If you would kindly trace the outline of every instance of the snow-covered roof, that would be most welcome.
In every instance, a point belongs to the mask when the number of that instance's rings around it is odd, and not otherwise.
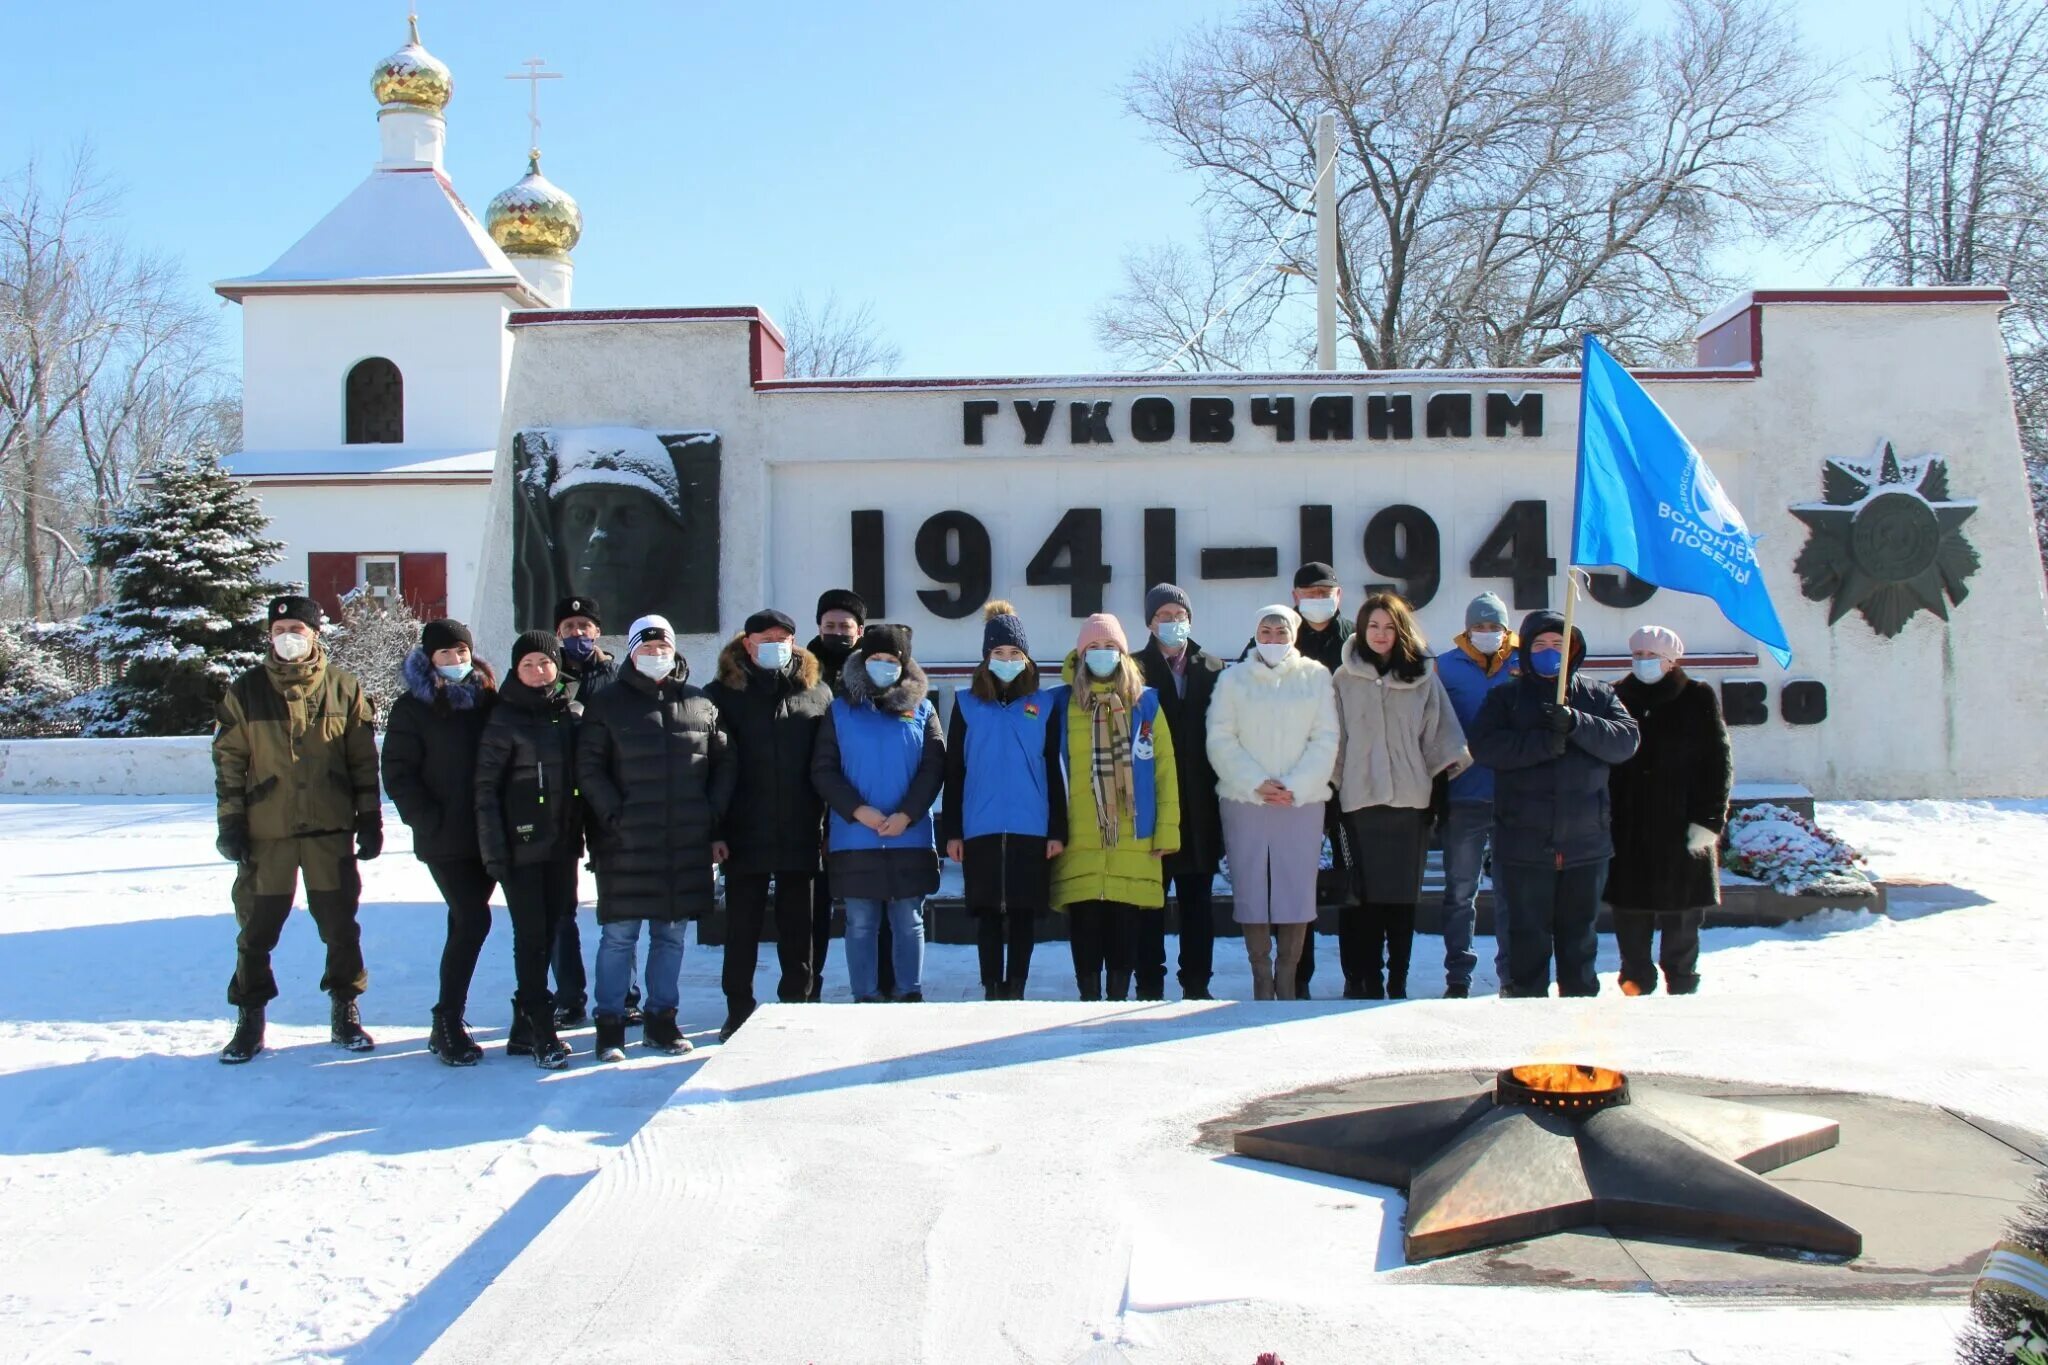
[[[503,291],[529,306],[545,306],[438,171],[429,167],[377,168],[317,224],[261,273],[217,282],[214,287],[223,297],[238,300],[248,293],[323,289],[344,286],[369,289],[456,288]]]
[[[233,475],[244,478],[330,478],[353,475],[387,478],[439,478],[465,476],[488,479],[495,465],[496,451],[424,450],[401,445],[359,444],[316,450],[270,451],[239,451],[224,458],[223,465]]]

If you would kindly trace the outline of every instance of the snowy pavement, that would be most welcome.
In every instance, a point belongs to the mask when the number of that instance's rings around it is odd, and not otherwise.
[[[365,868],[366,1021],[380,1048],[360,1058],[327,1048],[317,935],[301,913],[286,927],[269,1055],[238,1071],[218,1066],[234,930],[208,802],[3,800],[0,814],[0,1360],[380,1360],[501,1358],[515,1324],[521,1359],[646,1357],[855,1361],[1238,1361],[1275,1349],[1289,1364],[1499,1356],[1512,1319],[1515,1359],[1916,1361],[1945,1358],[1963,1305],[1698,1304],[1645,1295],[1393,1284],[1401,1200],[1365,1185],[1286,1178],[1191,1147],[1198,1125],[1266,1092],[1359,1076],[1571,1056],[1648,1070],[1873,1091],[2048,1132],[2048,1059],[2038,1045],[2048,934],[2035,853],[2048,845],[2048,802],[1848,804],[1822,811],[1895,885],[1892,918],[1838,912],[1780,930],[1710,930],[1700,997],[1635,1000],[1609,993],[1594,1001],[1088,1007],[980,1004],[971,947],[933,948],[927,978],[938,1006],[770,1009],[721,1049],[717,949],[688,949],[683,1013],[698,1054],[595,1068],[584,1032],[571,1070],[547,1076],[499,1052],[510,989],[509,932],[500,917],[469,1010],[489,1055],[469,1072],[439,1067],[423,1051],[442,928],[439,904],[397,825],[386,857]],[[1042,947],[1031,995],[1052,1001],[1070,994],[1064,944]],[[1233,941],[1219,944],[1219,995],[1248,996],[1245,964]],[[1417,995],[1440,987],[1437,940],[1418,941]],[[829,984],[845,998],[837,948]]]

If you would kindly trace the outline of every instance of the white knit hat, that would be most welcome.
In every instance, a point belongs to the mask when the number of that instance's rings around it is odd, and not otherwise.
[[[665,641],[673,645],[675,641],[675,632],[665,616],[649,614],[635,619],[628,632],[626,649],[629,653],[648,641]]]
[[[1302,619],[1299,613],[1290,606],[1276,603],[1263,607],[1258,611],[1254,628],[1269,619],[1278,618],[1286,623],[1289,633],[1290,642],[1298,640]]]
[[[1629,639],[1630,653],[1652,653],[1672,664],[1680,663],[1685,652],[1682,640],[1675,632],[1666,627],[1652,625],[1639,628],[1632,633]]]

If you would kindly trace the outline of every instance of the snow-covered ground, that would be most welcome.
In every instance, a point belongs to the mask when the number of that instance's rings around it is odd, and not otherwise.
[[[286,929],[268,1055],[245,1069],[218,1066],[234,928],[208,804],[194,800],[4,800],[0,819],[0,1360],[410,1360],[437,1341],[464,1360],[554,1248],[591,1235],[556,1215],[642,1189],[650,1154],[678,1154],[673,1245],[619,1244],[619,1267],[666,1255],[692,1331],[661,1353],[673,1358],[962,1361],[1027,1360],[1234,1361],[1275,1349],[1293,1365],[1368,1359],[1933,1360],[1945,1357],[1962,1306],[1706,1305],[1645,1295],[1598,1295],[1600,1334],[1544,1347],[1543,1327],[1579,1320],[1596,1298],[1582,1293],[1385,1284],[1401,1203],[1367,1188],[1275,1179],[1189,1148],[1193,1125],[1265,1092],[1345,1077],[1592,1053],[1624,1067],[1876,1091],[2048,1132],[2048,1057],[2038,1045],[2048,934],[2037,869],[2048,840],[2048,802],[1837,804],[1821,814],[1896,883],[1890,919],[1840,912],[1780,930],[1711,930],[1698,998],[1280,1005],[773,1009],[721,1050],[717,951],[692,945],[685,963],[684,1021],[702,1048],[690,1058],[592,1066],[585,1032],[571,1070],[547,1076],[498,1052],[510,991],[509,935],[502,920],[486,950],[470,1012],[490,1053],[473,1071],[441,1068],[423,1050],[442,927],[438,903],[397,822],[387,855],[365,869],[366,1020],[380,1048],[358,1057],[327,1048],[317,935],[302,913]],[[930,998],[979,1001],[972,948],[930,950]],[[603,1264],[561,1271],[563,1321],[586,1322]],[[1070,994],[1064,944],[1042,947],[1031,994],[1050,1001]],[[1219,944],[1220,996],[1248,996],[1248,973],[1233,941]],[[1424,998],[1441,986],[1437,940],[1420,940],[1413,987]],[[563,1356],[500,1340],[500,1358],[584,1358],[572,1345]],[[913,1296],[909,1316],[883,1312],[887,1292]],[[756,990],[772,998],[772,952]],[[835,946],[831,994],[845,998]]]

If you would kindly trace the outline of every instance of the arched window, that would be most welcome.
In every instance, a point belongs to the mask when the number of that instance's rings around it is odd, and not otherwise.
[[[394,363],[382,357],[371,357],[361,361],[352,368],[347,378],[345,400],[345,442],[349,444],[398,443],[404,440],[403,378]]]

